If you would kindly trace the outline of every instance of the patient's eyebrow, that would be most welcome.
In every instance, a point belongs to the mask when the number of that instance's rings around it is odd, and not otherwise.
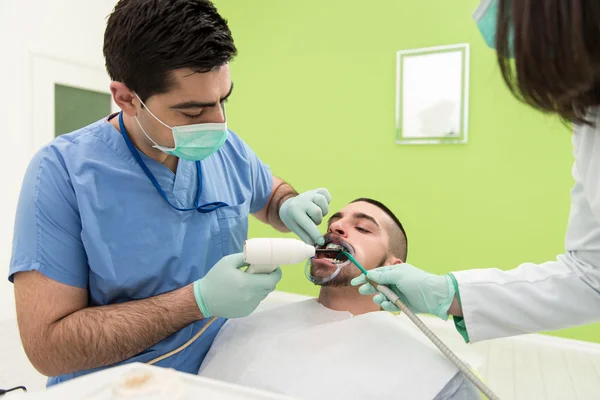
[[[354,213],[353,216],[356,219],[365,219],[370,221],[376,225],[378,228],[379,226],[379,225],[375,219],[371,216],[364,213]]]

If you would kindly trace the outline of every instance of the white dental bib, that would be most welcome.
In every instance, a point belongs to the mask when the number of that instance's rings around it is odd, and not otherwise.
[[[387,398],[419,400],[432,400],[458,371],[443,355],[395,316],[386,312],[375,312],[353,317],[350,313],[329,310],[313,299],[257,313],[248,317],[227,322],[217,337],[202,365],[199,375],[280,393],[303,399],[362,399],[383,396]]]

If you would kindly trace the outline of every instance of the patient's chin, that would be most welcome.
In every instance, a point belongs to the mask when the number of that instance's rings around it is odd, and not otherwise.
[[[348,279],[344,277],[338,276],[330,281],[320,284],[319,285],[319,286],[324,287],[349,287],[351,279]]]
[[[349,286],[352,279],[346,270],[346,266],[340,270],[338,275],[330,281],[323,283],[317,283],[318,286],[327,287],[344,287]],[[325,279],[329,277],[336,270],[334,269],[319,265],[312,264],[310,270],[311,276],[318,279]]]

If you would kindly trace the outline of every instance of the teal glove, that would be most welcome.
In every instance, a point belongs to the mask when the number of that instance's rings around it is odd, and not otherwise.
[[[284,202],[280,208],[279,213],[280,219],[286,226],[306,243],[312,245],[317,244],[321,245],[325,243],[323,236],[319,231],[317,227],[322,221],[324,216],[328,213],[331,197],[327,189],[322,188],[305,192],[289,199]]]
[[[274,290],[282,275],[279,267],[269,274],[249,274],[239,269],[247,265],[244,261],[242,252],[223,257],[205,276],[193,284],[195,298],[199,308],[205,318],[215,316],[227,318],[245,317],[252,313],[258,306],[260,302],[266,298],[268,294]]]
[[[381,267],[368,271],[368,278],[376,283],[386,285],[398,295],[403,303],[407,305],[409,309],[415,313],[427,313],[435,315],[444,320],[448,320],[448,311],[455,295],[455,288],[449,275],[438,276],[419,269],[409,264],[403,263],[397,265]],[[362,285],[359,289],[360,294],[369,295],[377,293],[376,289],[370,284],[366,282],[365,276],[361,275],[350,282],[354,286]],[[383,294],[379,293],[372,300],[386,311],[400,311],[397,307],[386,298]]]

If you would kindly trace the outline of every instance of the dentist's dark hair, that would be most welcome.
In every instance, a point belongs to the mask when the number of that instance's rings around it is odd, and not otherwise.
[[[388,232],[390,239],[389,247],[392,254],[405,262],[407,261],[408,245],[407,234],[402,224],[393,212],[385,205],[379,201],[369,198],[358,198],[350,203],[365,202],[371,204],[377,207],[390,217],[393,222],[393,226],[388,228]]]
[[[496,40],[498,61],[505,81],[510,89],[517,98],[543,112],[558,114],[563,120],[580,124],[591,124],[586,117],[589,108],[600,104],[600,0],[499,0]],[[511,39],[514,47],[514,63],[509,59]]]
[[[136,92],[144,102],[150,96],[167,92],[171,87],[170,74],[174,69],[187,68],[199,73],[211,71],[229,62],[237,53],[232,36],[225,19],[221,17],[213,4],[208,0],[120,0],[109,17],[104,37],[104,54],[107,71],[112,80],[124,83],[128,88]]]

